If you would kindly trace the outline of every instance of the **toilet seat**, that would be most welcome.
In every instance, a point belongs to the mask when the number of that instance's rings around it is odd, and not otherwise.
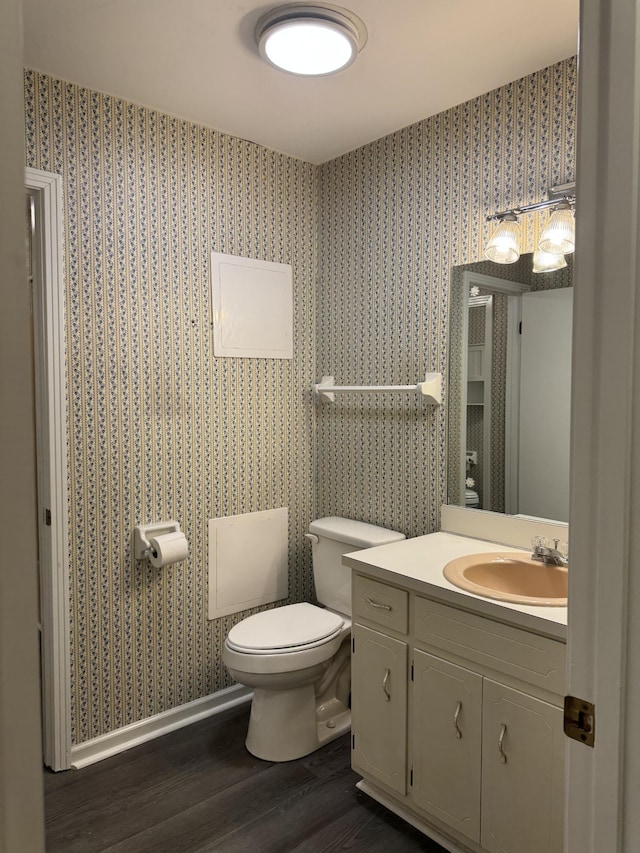
[[[327,644],[340,635],[346,622],[337,613],[306,603],[299,603],[261,612],[247,618],[232,628],[227,636],[226,644],[229,649],[241,653],[255,655],[266,655],[289,654],[303,651]]]

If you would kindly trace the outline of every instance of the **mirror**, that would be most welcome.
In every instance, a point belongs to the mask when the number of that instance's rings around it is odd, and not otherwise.
[[[560,521],[569,521],[569,433],[573,280],[573,258],[569,255],[566,268],[549,273],[533,274],[531,254],[525,254],[514,264],[504,265],[483,261],[452,268],[450,305],[448,424],[448,500],[450,504]]]

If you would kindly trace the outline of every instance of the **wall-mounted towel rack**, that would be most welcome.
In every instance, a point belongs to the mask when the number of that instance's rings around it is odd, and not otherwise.
[[[427,403],[434,405],[440,405],[442,400],[442,373],[427,373],[423,382],[412,385],[382,386],[375,385],[361,386],[340,386],[334,384],[335,380],[333,376],[323,376],[320,383],[314,384],[313,389],[317,397],[325,401],[331,402],[335,401],[335,393],[359,392],[372,393],[385,393],[408,392],[423,394]]]

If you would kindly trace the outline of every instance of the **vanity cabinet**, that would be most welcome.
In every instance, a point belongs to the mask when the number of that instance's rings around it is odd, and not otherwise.
[[[367,792],[435,838],[448,838],[459,844],[459,849],[497,853],[561,853],[563,844],[563,709],[565,645],[561,642],[438,602],[355,572],[353,580],[352,731],[352,767],[364,777]]]

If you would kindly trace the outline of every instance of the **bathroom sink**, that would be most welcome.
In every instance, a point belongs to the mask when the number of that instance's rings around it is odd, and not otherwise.
[[[520,552],[499,552],[470,555],[452,560],[444,567],[444,576],[454,585],[475,594],[512,603],[545,606],[567,606],[568,577],[566,568],[543,564]]]

